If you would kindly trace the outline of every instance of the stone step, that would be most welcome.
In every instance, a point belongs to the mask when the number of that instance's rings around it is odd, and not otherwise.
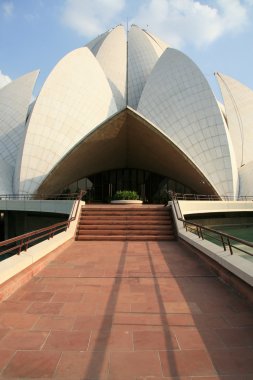
[[[158,207],[150,208],[144,206],[140,207],[108,207],[95,207],[93,208],[84,206],[81,211],[84,212],[118,212],[118,211],[122,212],[126,212],[137,211],[144,212],[163,211],[167,211],[167,208],[162,206]]]
[[[174,231],[172,220],[168,209],[161,207],[152,208],[143,206],[141,208],[137,207],[126,208],[110,206],[98,208],[96,207],[83,208],[76,233],[76,240],[80,241],[89,240],[108,240],[112,241],[115,240],[135,240],[139,241],[152,240],[175,240]]]
[[[135,229],[144,230],[151,230],[149,229],[158,230],[172,230],[173,228],[172,224],[151,224],[147,225],[143,223],[144,224],[108,224],[90,224],[84,225],[82,224],[78,226],[77,231],[79,232],[85,230],[95,230],[99,229],[108,230],[112,229],[119,230],[128,230],[126,229],[133,230],[137,230]]]
[[[103,207],[90,208],[84,207],[82,208],[81,212],[91,213],[108,212],[140,212],[145,213],[150,212],[167,212],[167,210],[165,207],[149,208],[145,208],[145,206],[141,207],[124,207],[120,208],[112,207],[107,207],[103,208]]]
[[[149,219],[143,218],[141,219],[126,219],[122,220],[114,219],[91,219],[93,220],[88,219],[84,219],[80,220],[79,225],[85,226],[86,225],[130,225],[168,225],[172,224],[172,222],[169,218],[165,220],[163,219],[161,220],[157,218],[158,219]]]
[[[171,235],[159,235],[161,236],[153,235],[124,235],[96,235],[98,236],[90,235],[77,236],[79,237],[75,240],[82,241],[170,241],[175,240],[175,237]]]
[[[132,230],[128,229],[118,229],[120,230],[112,229],[91,229],[87,230],[82,230],[77,232],[78,236],[89,235],[127,235],[156,235],[160,235],[169,234],[167,235],[173,234],[172,231],[167,231],[156,229],[158,230],[152,229],[149,230],[145,229],[136,229]]]
[[[113,220],[121,221],[142,220],[150,220],[157,221],[161,220],[163,221],[167,221],[171,220],[169,216],[168,215],[164,216],[141,216],[137,215],[129,216],[130,215],[124,216],[104,216],[100,215],[102,216],[87,216],[85,217],[81,216],[80,221],[90,221],[88,222],[95,221],[99,221],[104,220],[108,221]]]
[[[83,212],[82,211],[81,216],[121,216],[131,216],[135,215],[144,216],[153,216],[155,215],[160,216],[162,215],[167,216],[168,214],[169,213],[164,211],[148,212],[133,211],[131,212],[119,211],[117,212]]]

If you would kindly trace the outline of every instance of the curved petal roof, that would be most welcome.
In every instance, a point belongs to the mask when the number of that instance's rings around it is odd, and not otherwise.
[[[1,159],[0,160],[0,195],[3,194],[12,194],[13,192],[13,188],[12,184],[13,182],[13,178],[14,168],[5,161]]]
[[[240,187],[240,195],[245,196],[251,196],[252,198],[253,180],[253,174],[252,176],[253,170],[253,161],[251,161],[251,162],[243,166],[239,169]]]
[[[165,43],[160,43],[151,35],[137,26],[133,25],[128,33],[128,72],[127,76],[128,80],[128,90],[127,103],[131,108],[137,109],[140,98],[147,79],[156,63],[164,51],[166,47]]]
[[[43,194],[47,192],[52,193],[56,193],[73,182],[86,177],[94,173],[119,168],[137,168],[155,172],[186,184],[200,194],[215,194],[214,189],[201,172],[183,152],[175,146],[167,136],[144,118],[133,109],[127,108],[106,121],[82,140],[56,165],[45,179],[37,191]],[[164,157],[170,157],[170,164],[168,164]]]
[[[11,82],[0,90],[0,159],[5,160],[10,165],[15,166],[17,151],[19,149],[20,141],[22,141],[25,130],[25,124],[29,106],[32,96],[32,92],[39,72],[38,70],[27,74]]]
[[[28,126],[23,152],[20,173],[20,192],[34,192],[47,174],[52,168],[83,136],[87,134],[98,125],[117,111],[117,109],[112,92],[104,73],[96,59],[87,47],[83,47],[75,50],[65,56],[55,67],[47,79],[36,101]]]
[[[111,30],[109,30],[104,33],[98,36],[87,44],[85,46],[89,48],[94,55],[96,56],[97,53],[101,45],[105,39],[109,34]]]
[[[127,53],[126,34],[123,26],[120,25],[103,35],[91,50],[96,57],[101,66],[104,71],[110,85],[117,107],[119,111],[126,107],[126,67]]]
[[[239,167],[246,164],[253,160],[253,152],[252,148],[253,140],[253,91],[238,81],[230,77],[220,73],[215,74],[221,89],[226,111],[228,126],[231,138],[234,145],[238,168]]]
[[[97,168],[105,166],[113,167],[118,165],[116,151],[121,159],[125,154],[125,165],[143,166],[147,170],[159,170],[158,166],[163,168],[162,173],[170,174],[171,157],[181,157],[181,173],[177,175],[179,182],[184,176],[192,187],[192,182],[189,176],[184,175],[183,164],[187,158],[197,180],[203,182],[196,184],[195,188],[217,193],[221,195],[237,195],[238,187],[238,167],[245,164],[245,169],[240,168],[241,190],[250,186],[248,165],[253,161],[252,145],[253,134],[251,126],[253,119],[253,92],[238,82],[222,74],[218,74],[225,103],[225,110],[216,100],[204,76],[195,64],[184,54],[167,46],[164,42],[152,34],[133,25],[126,36],[123,26],[119,25],[99,36],[85,46],[69,53],[57,64],[48,77],[33,107],[28,108],[34,83],[38,72],[28,74],[0,90],[0,173],[3,191],[9,192],[13,186],[16,192],[33,193],[45,185],[60,166],[63,171],[65,159],[76,147],[82,157],[92,157],[79,151],[81,142],[86,141],[82,149],[91,149],[86,143],[97,138],[101,140],[94,145],[101,152],[107,149],[112,158],[101,163],[97,160],[103,156],[98,152],[92,163],[86,162],[90,169],[97,162]],[[125,112],[127,121],[120,130],[115,129],[113,122],[108,129],[102,129],[114,117]],[[163,148],[163,154],[156,155],[156,149]],[[110,140],[103,132],[110,129]],[[120,150],[117,144],[117,140],[122,144]],[[174,164],[179,165],[178,160],[173,159]],[[145,156],[145,147],[149,147]],[[131,138],[138,139],[132,143]],[[134,147],[131,154],[129,148]],[[129,112],[136,112],[134,116]]]
[[[234,194],[237,188],[237,176],[231,158],[231,154],[223,120],[215,98],[205,78],[199,69],[189,58],[179,51],[170,48],[166,50],[157,63],[148,79],[143,91],[137,110],[153,123],[166,133],[172,140],[177,145],[184,151],[205,175],[219,194]]]

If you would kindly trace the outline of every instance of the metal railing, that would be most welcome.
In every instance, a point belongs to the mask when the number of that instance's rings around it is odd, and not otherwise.
[[[251,196],[239,196],[236,200],[233,196],[225,195],[220,196],[216,195],[193,194],[190,194],[174,193],[170,191],[168,192],[171,198],[172,196],[178,200],[194,200],[213,201],[252,201],[253,199],[253,195]]]
[[[78,197],[79,193],[75,192],[76,193],[56,194],[0,194],[0,200],[74,200]]]
[[[68,220],[54,224],[50,226],[46,227],[26,233],[10,239],[0,242],[0,256],[11,253],[20,255],[21,251],[27,251],[28,247],[32,244],[36,242],[40,242],[46,239],[54,238],[52,237],[57,233],[63,231],[67,231],[70,225],[70,223],[76,219],[80,203],[85,192],[81,191],[75,199]],[[6,247],[6,249],[3,248]]]
[[[174,194],[170,193],[170,198],[173,204],[176,216],[177,219],[182,222],[185,229],[195,234],[203,240],[209,238],[212,242],[213,240],[218,241],[225,251],[229,250],[230,254],[233,255],[236,250],[246,254],[253,257],[253,243],[230,235],[226,233],[218,231],[202,225],[185,220],[183,217],[180,206],[178,201],[181,200]],[[239,244],[247,247],[246,250],[234,244]],[[250,248],[252,252],[248,252]]]

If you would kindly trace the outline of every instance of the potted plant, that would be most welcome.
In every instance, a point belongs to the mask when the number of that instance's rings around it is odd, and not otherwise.
[[[137,204],[142,204],[143,202],[141,201],[139,196],[137,192],[135,191],[125,190],[121,190],[119,191],[118,191],[114,194],[113,199],[111,202],[111,203],[118,204],[132,204],[130,203]]]

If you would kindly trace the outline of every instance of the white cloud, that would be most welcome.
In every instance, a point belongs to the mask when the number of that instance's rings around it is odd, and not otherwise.
[[[11,78],[8,76],[3,74],[1,70],[0,71],[0,89],[6,85],[11,82]]]
[[[204,46],[211,43],[226,33],[235,33],[240,31],[248,22],[247,8],[249,4],[243,3],[238,0],[217,0],[209,1],[209,4],[194,0],[146,0],[140,7],[136,15],[132,21],[144,28],[148,25],[148,29],[159,35],[171,45],[175,47],[181,47],[186,43],[194,44],[199,47]]]
[[[62,10],[62,20],[64,24],[81,35],[90,38],[94,37],[119,23],[126,15],[130,16],[131,20],[129,24],[134,23],[144,28],[148,28],[152,32],[158,35],[172,46],[180,48],[185,44],[192,44],[199,47],[206,46],[226,34],[237,33],[241,31],[249,22],[249,9],[252,8],[253,0],[210,0],[206,1],[202,0],[141,0],[136,3],[132,0],[65,0],[64,6]]]
[[[1,6],[4,16],[9,17],[13,14],[14,8],[13,3],[10,1],[4,1]]]
[[[97,35],[103,33],[107,29],[111,28],[115,24],[115,20],[119,16],[125,5],[125,0],[93,0],[89,1],[85,0],[66,0],[65,3],[62,15],[62,20],[64,24],[80,34],[81,35],[89,37],[94,37]]]

